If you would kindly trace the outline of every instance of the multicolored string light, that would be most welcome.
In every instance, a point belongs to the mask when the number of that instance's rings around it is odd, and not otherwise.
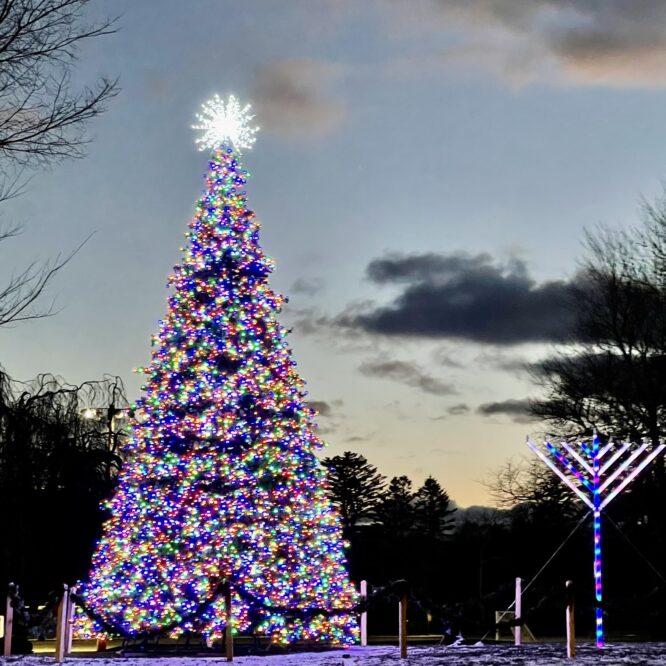
[[[595,606],[595,627],[596,643],[598,647],[604,646],[602,595],[602,510],[666,447],[663,443],[651,449],[646,441],[639,446],[628,442],[618,445],[611,441],[602,448],[599,439],[595,434],[590,447],[584,442],[578,442],[578,452],[570,443],[562,442],[559,446],[545,441],[542,448],[528,440],[527,445],[591,510],[593,517],[594,560]],[[614,454],[602,464],[604,458],[611,450]]]
[[[314,454],[321,446],[306,395],[277,315],[284,300],[267,285],[272,264],[259,246],[259,225],[246,204],[246,176],[231,145],[218,146],[211,158],[206,188],[189,226],[188,245],[168,282],[172,288],[167,313],[155,338],[143,396],[138,403],[143,419],[135,425],[117,490],[106,506],[110,513],[95,553],[89,580],[81,595],[86,606],[108,626],[81,613],[76,620],[80,635],[105,633],[110,625],[127,636],[166,629],[173,635],[192,630],[214,639],[222,636],[227,620],[222,596],[215,597],[221,581],[228,580],[232,591],[232,627],[237,631],[251,631],[285,644],[298,640],[351,644],[359,635],[354,614],[347,612],[359,599],[347,576],[340,519],[326,497],[324,472]]]

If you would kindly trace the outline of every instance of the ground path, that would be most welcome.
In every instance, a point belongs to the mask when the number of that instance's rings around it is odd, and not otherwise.
[[[543,666],[589,664],[611,666],[629,664],[639,664],[649,666],[666,666],[666,643],[626,643],[612,644],[598,651],[592,644],[578,645],[578,655],[575,661],[566,660],[564,643],[552,644],[530,644],[519,648],[507,644],[439,647],[414,647],[409,649],[408,660],[399,660],[397,647],[386,646],[354,647],[346,650],[266,656],[239,656],[232,662],[240,666],[390,666]],[[109,653],[93,657],[72,655],[64,663],[74,666],[219,666],[228,662],[223,657],[127,657],[113,656]],[[54,662],[53,657],[45,655],[0,657],[0,666],[51,666]]]

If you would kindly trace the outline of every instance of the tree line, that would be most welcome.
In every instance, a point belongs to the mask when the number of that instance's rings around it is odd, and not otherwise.
[[[350,537],[363,528],[376,528],[393,538],[405,538],[414,533],[418,533],[432,539],[441,539],[452,530],[454,509],[447,493],[433,477],[429,476],[418,490],[413,490],[411,480],[406,476],[393,477],[387,485],[385,477],[364,456],[347,450],[341,455],[324,458],[322,462],[327,471],[329,498],[338,511],[346,537]]]

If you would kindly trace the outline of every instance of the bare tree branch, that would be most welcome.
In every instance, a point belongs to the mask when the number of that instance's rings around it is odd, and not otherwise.
[[[50,163],[66,157],[81,157],[88,139],[85,134],[85,123],[104,111],[106,103],[118,92],[117,81],[101,78],[95,86],[76,92],[71,89],[71,75],[81,43],[92,38],[110,34],[115,31],[115,19],[91,25],[82,22],[82,14],[90,0],[6,0],[0,7],[0,155],[15,163],[32,165]]]
[[[111,19],[92,24],[86,23],[84,13],[91,0],[0,0],[0,203],[21,194],[25,186],[21,169],[47,166],[66,158],[81,158],[89,139],[86,133],[87,122],[104,112],[107,102],[118,93],[117,81],[103,78],[81,90],[73,89],[71,80],[80,46],[87,40],[114,33],[116,20]],[[0,326],[53,315],[53,305],[35,310],[36,304],[53,278],[84,245],[85,241],[66,257],[57,256],[48,263],[33,262],[9,279],[8,283],[0,290]],[[0,232],[0,242],[16,235],[20,229],[13,227]]]
[[[81,249],[93,235],[91,234],[78,246],[62,259],[59,254],[51,262],[41,265],[36,262],[31,263],[19,273],[11,277],[5,287],[0,290],[0,327],[13,323],[52,316],[54,304],[45,309],[36,310],[32,307],[42,295],[48,284],[52,279]],[[19,230],[16,228],[0,233],[0,241],[16,236]]]

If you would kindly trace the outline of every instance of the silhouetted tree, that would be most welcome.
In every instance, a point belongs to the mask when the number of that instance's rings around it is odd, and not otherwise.
[[[45,595],[55,584],[84,575],[103,516],[99,503],[110,494],[122,463],[123,417],[128,416],[128,407],[121,381],[116,377],[74,386],[50,375],[41,375],[31,383],[14,382],[4,373],[0,371],[0,504],[3,508],[3,526],[5,537],[0,542],[0,580],[20,581],[26,596]]]
[[[531,413],[546,422],[548,430],[560,436],[589,436],[593,431],[631,438],[647,437],[655,445],[666,432],[666,384],[663,380],[666,369],[666,197],[651,205],[645,205],[642,226],[630,231],[599,230],[587,235],[587,252],[571,303],[576,316],[572,339],[578,344],[564,348],[535,367],[535,377],[544,390],[544,396],[531,402]],[[662,464],[654,470],[664,472]]]
[[[327,470],[329,497],[340,513],[344,530],[348,534],[360,523],[364,521],[368,522],[373,518],[374,512],[385,485],[385,477],[380,474],[375,466],[370,464],[363,455],[347,451],[340,456],[326,458],[321,462]]]
[[[531,520],[544,519],[549,521],[558,520],[569,520],[576,517],[580,512],[580,503],[569,488],[547,467],[539,459],[531,458],[517,463],[510,459],[486,481],[485,485],[497,506],[522,513]]]
[[[405,475],[398,477],[392,477],[387,489],[382,493],[375,510],[375,518],[382,531],[388,538],[403,539],[413,530],[415,518],[414,496],[411,480]]]
[[[455,522],[451,515],[457,510],[450,507],[450,499],[447,493],[433,477],[429,476],[415,495],[415,524],[421,534],[431,539],[439,539],[452,531]]]

